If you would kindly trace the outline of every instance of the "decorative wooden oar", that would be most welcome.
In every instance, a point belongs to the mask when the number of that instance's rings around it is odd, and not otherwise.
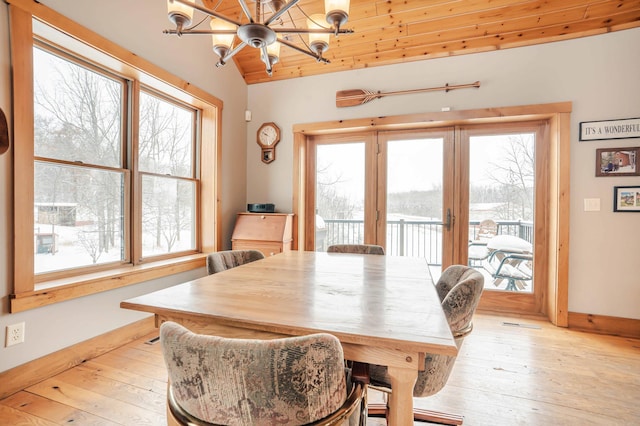
[[[340,91],[336,92],[336,107],[346,107],[362,105],[372,100],[386,96],[405,94],[410,94],[437,91],[443,91],[447,92],[451,90],[469,88],[479,88],[481,82],[477,81],[469,84],[452,85],[446,84],[445,86],[410,90],[387,92],[374,92],[362,89],[357,89]]]
[[[7,121],[4,112],[0,108],[0,154],[2,154],[8,150],[9,146],[9,138]]]

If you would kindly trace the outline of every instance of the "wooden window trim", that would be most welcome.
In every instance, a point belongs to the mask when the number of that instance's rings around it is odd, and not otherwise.
[[[339,133],[411,129],[422,129],[479,124],[531,121],[548,121],[549,144],[546,156],[549,168],[548,181],[544,183],[549,203],[549,213],[546,217],[547,223],[548,252],[545,261],[548,266],[545,271],[548,275],[544,298],[539,304],[540,313],[546,315],[552,323],[558,326],[568,326],[569,221],[570,203],[569,197],[570,181],[570,115],[572,108],[571,102],[441,112],[432,112],[412,114],[400,116],[389,116],[313,123],[297,124],[293,126],[294,141],[293,188],[293,212],[298,220],[294,227],[294,239],[301,247],[305,247],[305,243],[313,229],[309,230],[305,227],[306,200],[308,168],[306,162],[309,136]],[[484,309],[500,311],[500,307],[491,303]]]
[[[222,245],[219,197],[221,168],[221,117],[223,104],[221,100],[143,59],[39,3],[29,0],[8,0],[11,38],[10,45],[13,71],[14,203],[14,292],[10,298],[10,312],[17,312],[171,275],[205,266],[205,252],[213,251]],[[33,249],[33,184],[34,160],[33,65],[32,52],[34,41],[33,18],[61,32],[72,45],[72,50],[81,56],[99,63],[139,84],[154,88],[201,110],[200,171],[200,185],[198,217],[200,225],[200,253],[135,265],[129,265],[35,284]]]

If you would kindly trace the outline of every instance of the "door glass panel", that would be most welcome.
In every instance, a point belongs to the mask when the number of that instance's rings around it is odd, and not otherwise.
[[[534,161],[535,133],[530,133],[474,136],[469,137],[470,160],[469,177],[469,265],[481,271],[485,276],[485,289],[493,290],[533,292],[533,256],[535,172]]]
[[[316,163],[316,216],[315,220],[316,226],[315,233],[316,251],[325,251],[328,246],[334,244],[360,244],[364,242],[364,211],[365,189],[365,142],[355,143],[325,144],[317,144]]]
[[[421,257],[426,258],[431,268],[434,280],[439,279],[442,262],[443,160],[443,138],[421,138],[417,137],[412,139],[403,139],[389,140],[387,144],[387,158],[386,251],[387,255]]]

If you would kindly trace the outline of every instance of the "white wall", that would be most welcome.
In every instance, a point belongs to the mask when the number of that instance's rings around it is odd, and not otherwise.
[[[200,36],[176,38],[162,34],[162,30],[171,26],[166,16],[166,3],[158,0],[74,0],[61,1],[43,0],[41,2],[116,43],[221,99],[224,103],[222,119],[223,157],[222,207],[225,249],[230,247],[230,238],[236,212],[246,209],[246,123],[243,119],[247,101],[247,86],[232,63],[221,69],[215,68],[215,56],[211,50],[209,37]],[[196,278],[205,274],[204,268],[144,283],[15,314],[8,314],[8,298],[12,291],[12,209],[13,185],[11,160],[12,152],[0,156],[0,296],[2,303],[0,314],[0,372],[68,346],[104,333],[142,318],[145,314],[119,309],[121,300]],[[0,107],[7,115],[11,127],[11,92],[8,17],[8,5],[0,2]],[[26,321],[26,343],[4,349],[5,325]]]
[[[569,311],[640,319],[640,275],[636,266],[640,257],[640,214],[612,212],[613,185],[640,184],[639,177],[594,178],[596,148],[640,146],[640,139],[587,142],[578,142],[578,124],[582,121],[640,117],[640,28],[598,36],[535,46],[352,71],[249,86],[249,105],[254,117],[247,130],[247,202],[274,202],[279,211],[292,211],[292,125],[302,123],[439,111],[445,106],[457,110],[571,101],[573,105],[571,128],[571,202]],[[482,88],[386,97],[355,108],[335,108],[335,93],[339,90],[360,88],[385,92],[473,82],[480,80]],[[277,160],[269,165],[262,164],[255,136],[260,123],[275,121],[283,129],[283,138],[277,146]],[[600,198],[602,207],[601,212],[583,212],[583,198]]]

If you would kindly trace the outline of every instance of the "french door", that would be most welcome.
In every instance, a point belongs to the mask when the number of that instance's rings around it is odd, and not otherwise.
[[[452,264],[468,264],[485,275],[485,297],[489,306],[512,306],[515,311],[535,311],[539,306],[538,282],[544,285],[540,262],[536,263],[535,247],[542,251],[545,237],[541,231],[536,238],[536,222],[545,218],[545,192],[536,189],[536,181],[547,176],[543,161],[536,160],[543,152],[546,125],[542,122],[526,122],[514,124],[453,126],[431,129],[371,132],[343,135],[337,134],[309,137],[307,148],[307,224],[313,223],[313,233],[307,229],[306,249],[323,251],[332,243],[372,243],[382,245],[389,256],[420,256],[428,260],[434,280],[438,279],[442,270]],[[480,224],[494,223],[488,234]]]

